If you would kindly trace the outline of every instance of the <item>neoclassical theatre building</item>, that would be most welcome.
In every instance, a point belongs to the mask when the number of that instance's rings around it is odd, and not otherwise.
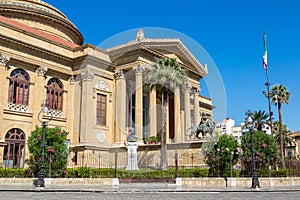
[[[186,130],[200,121],[200,114],[204,112],[211,115],[214,107],[210,99],[199,94],[200,89],[199,80],[208,74],[207,67],[199,62],[179,39],[159,38],[145,38],[143,30],[138,30],[136,37],[126,43],[106,49],[102,49],[90,44],[84,44],[83,36],[76,27],[62,12],[50,5],[40,0],[0,0],[0,112],[0,163],[6,166],[19,168],[26,167],[25,159],[29,157],[27,139],[36,126],[41,126],[41,120],[49,120],[48,127],[60,126],[69,133],[67,141],[72,149],[69,161],[69,166],[113,166],[117,151],[119,167],[126,166],[126,147],[124,142],[129,131],[133,129],[138,139],[138,159],[140,167],[156,166],[159,162],[159,144],[147,144],[147,138],[159,135],[162,127],[162,114],[161,97],[158,91],[148,89],[143,82],[143,71],[157,59],[167,57],[176,58],[180,65],[187,70],[189,86],[181,90],[176,89],[168,97],[166,124],[168,151],[171,166],[174,152],[179,152],[182,164],[189,164],[190,153],[200,154],[201,141],[190,139]],[[48,103],[49,113],[43,113],[38,117],[44,102]]]

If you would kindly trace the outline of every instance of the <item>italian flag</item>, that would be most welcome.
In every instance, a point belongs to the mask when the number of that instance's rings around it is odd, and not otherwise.
[[[266,39],[266,35],[267,34],[263,33],[264,46],[264,50],[263,61],[262,63],[265,70],[267,70],[267,50]]]

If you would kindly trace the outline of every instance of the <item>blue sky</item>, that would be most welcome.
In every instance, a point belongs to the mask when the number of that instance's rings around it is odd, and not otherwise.
[[[263,47],[262,32],[267,33],[269,77],[271,85],[280,84],[287,86],[291,94],[290,104],[283,106],[283,121],[292,131],[300,130],[300,81],[298,77],[300,69],[300,11],[300,1],[296,0],[244,0],[201,0],[171,1],[167,0],[137,1],[100,1],[96,0],[82,1],[76,0],[68,1],[44,0],[60,10],[76,25],[83,35],[86,43],[97,45],[109,38],[125,31],[145,27],[157,27],[175,31],[188,37],[200,44],[210,56],[222,77],[224,84],[226,96],[226,112],[223,116],[215,114],[217,122],[224,117],[231,117],[238,124],[244,120],[245,116],[244,112],[249,109],[254,110],[262,109],[268,111],[267,100],[261,93],[265,88],[265,72],[262,66]],[[212,96],[207,87],[203,87],[201,93]],[[272,106],[276,121],[278,119],[276,107]],[[216,97],[212,102],[218,106],[220,99]],[[214,80],[213,72],[206,79]],[[214,66],[208,65],[209,71],[214,71],[209,68]],[[204,64],[200,57],[199,62]],[[215,112],[219,112],[217,107]]]

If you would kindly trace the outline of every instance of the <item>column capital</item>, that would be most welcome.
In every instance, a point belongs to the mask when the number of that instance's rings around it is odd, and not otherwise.
[[[133,68],[136,72],[136,74],[142,74],[145,69],[145,67],[140,65],[137,66]]]
[[[10,60],[10,57],[5,55],[1,53],[0,54],[0,65],[6,66],[4,67],[7,69],[8,69],[7,64]]]
[[[117,68],[115,71],[115,78],[118,79],[124,79],[124,74],[123,70],[118,70]]]
[[[85,72],[81,72],[81,75],[82,81],[91,81],[92,82],[94,78],[94,74],[88,71],[83,71]]]
[[[199,95],[200,90],[196,88],[193,88],[193,94],[195,95]]]
[[[40,76],[46,76],[46,74],[48,70],[48,68],[47,67],[39,66],[36,70],[37,75]]]
[[[70,75],[69,81],[71,85],[74,85],[75,81],[75,77],[72,75],[71,77]]]
[[[192,88],[190,84],[186,84],[185,91],[186,92],[190,92]]]

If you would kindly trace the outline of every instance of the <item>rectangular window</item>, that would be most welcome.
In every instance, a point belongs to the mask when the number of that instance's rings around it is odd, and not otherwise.
[[[97,125],[106,126],[106,110],[107,96],[102,94],[97,94],[97,102],[96,119],[96,123]]]

